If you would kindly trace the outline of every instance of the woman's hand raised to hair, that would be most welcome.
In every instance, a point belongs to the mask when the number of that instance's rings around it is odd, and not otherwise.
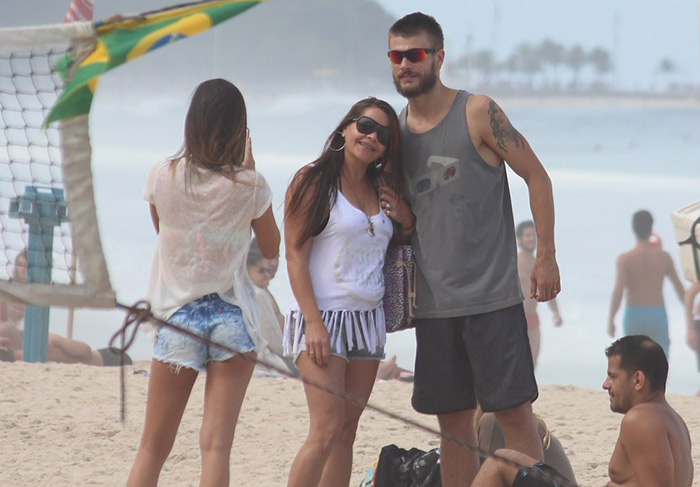
[[[246,128],[246,139],[244,157],[241,167],[245,169],[255,170],[255,163],[254,158],[252,152],[252,144],[249,130]]]

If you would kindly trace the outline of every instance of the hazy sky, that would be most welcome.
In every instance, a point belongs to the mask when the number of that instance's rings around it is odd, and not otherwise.
[[[588,50],[598,46],[610,51],[616,68],[614,82],[618,88],[646,90],[663,83],[663,77],[658,74],[658,67],[661,60],[668,57],[677,67],[674,81],[700,86],[700,44],[698,34],[698,0],[591,0],[581,1],[529,0],[435,0],[426,4],[425,0],[376,0],[391,14],[397,18],[413,11],[421,10],[434,16],[441,23],[445,33],[448,58],[456,58],[467,51],[467,44],[472,50],[493,49],[499,61],[505,59],[517,44],[524,42],[534,44],[549,38],[568,47],[578,43]],[[70,1],[24,0],[20,1],[0,0],[0,26],[12,25],[2,19],[19,14],[37,20],[24,25],[53,21],[62,17]],[[105,10],[104,0],[96,0],[96,15]],[[163,0],[162,5],[183,3]],[[267,0],[272,3],[292,0]]]
[[[398,17],[414,11],[421,11],[433,15],[442,25],[446,39],[447,54],[459,55],[465,52],[468,42],[473,50],[493,49],[498,59],[505,58],[517,44],[523,42],[536,43],[548,37],[557,42],[569,46],[579,43],[586,49],[599,46],[607,50],[612,54],[619,73],[617,81],[627,88],[648,88],[656,74],[660,59],[669,58],[677,65],[679,81],[700,85],[700,44],[698,36],[698,20],[697,3],[692,0],[597,0],[575,1],[533,0],[435,0],[426,4],[425,0],[377,0],[387,11]]]

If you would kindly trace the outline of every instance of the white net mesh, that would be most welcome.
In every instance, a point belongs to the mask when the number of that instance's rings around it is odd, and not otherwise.
[[[0,237],[0,280],[10,280],[19,272],[14,265],[19,254],[30,247],[29,228],[53,232],[53,238],[32,238],[33,252],[39,259],[38,264],[53,283],[69,284],[74,279],[82,279],[76,272],[74,261],[71,257],[73,247],[70,228],[66,219],[61,217],[65,212],[63,181],[61,167],[60,137],[56,127],[42,128],[44,118],[60,92],[62,80],[51,68],[65,54],[65,50],[0,53],[0,223],[2,230]],[[42,250],[46,242],[51,247],[49,263]]]
[[[89,22],[28,29],[0,29],[0,299],[38,305],[92,306],[97,307],[113,306],[114,298],[102,253],[95,212],[90,165],[90,146],[86,116],[43,127],[44,119],[63,88],[63,80],[53,67],[71,50],[83,49],[95,39]]]

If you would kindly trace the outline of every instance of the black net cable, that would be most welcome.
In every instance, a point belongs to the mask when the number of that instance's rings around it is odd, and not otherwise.
[[[490,458],[520,470],[525,470],[534,477],[550,482],[557,486],[564,487],[578,487],[578,485],[559,475],[554,475],[529,466],[521,465],[496,453],[491,453],[471,444],[454,437],[442,433],[438,430],[420,423],[414,420],[370,403],[364,403],[342,391],[334,389],[304,377],[292,375],[289,371],[277,367],[264,361],[252,357],[248,354],[242,354],[234,349],[191,332],[169,322],[155,317],[150,310],[150,305],[147,301],[143,300],[130,306],[117,303],[117,307],[122,309],[127,313],[122,327],[114,333],[109,342],[110,349],[121,355],[120,380],[120,420],[124,423],[126,414],[125,399],[126,392],[123,362],[124,354],[132,345],[137,335],[138,329],[144,322],[150,322],[160,327],[166,327],[195,340],[236,354],[242,358],[254,364],[260,364],[288,378],[298,380],[305,384],[341,398],[362,408],[371,410],[385,416],[454,443],[465,449],[472,450],[485,457]],[[115,346],[118,339],[121,346]]]

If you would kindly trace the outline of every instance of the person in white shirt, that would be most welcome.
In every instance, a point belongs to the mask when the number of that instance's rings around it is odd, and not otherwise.
[[[352,448],[359,419],[373,387],[379,361],[384,357],[385,323],[382,302],[384,287],[382,269],[387,246],[393,237],[407,239],[414,227],[415,219],[403,196],[403,176],[399,156],[399,127],[396,114],[389,104],[375,98],[367,98],[356,103],[329,136],[320,157],[297,172],[287,192],[285,211],[285,243],[288,272],[294,300],[285,320],[284,352],[294,359],[302,377],[357,399],[357,404],[305,383],[305,390],[310,416],[309,432],[290,469],[288,486],[349,485],[352,465]]]
[[[206,370],[204,409],[199,443],[202,457],[201,485],[229,486],[229,458],[237,420],[254,365],[245,355],[252,357],[266,345],[259,331],[257,304],[245,263],[252,230],[257,237],[262,255],[271,258],[278,256],[280,237],[271,206],[271,192],[265,180],[255,169],[243,96],[234,85],[222,78],[202,82],[195,91],[185,120],[184,143],[180,151],[170,159],[155,165],[149,174],[144,196],[149,203],[157,236],[148,295],[155,316],[214,342],[226,346],[229,350],[194,339],[168,327],[162,327],[157,331],[152,360],[144,429],[138,451],[127,482],[128,487],[156,485],[163,465],[172,448],[180,421],[198,373]]]

